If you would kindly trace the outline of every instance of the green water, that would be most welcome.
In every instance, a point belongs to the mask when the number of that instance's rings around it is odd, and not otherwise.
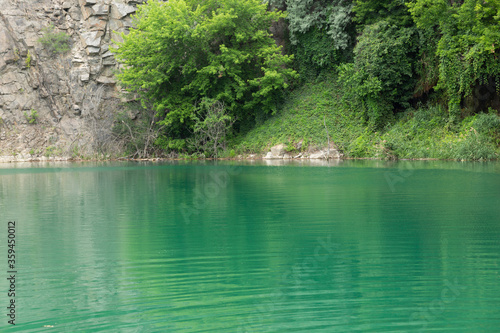
[[[500,163],[410,162],[391,163],[358,161],[317,165],[297,164],[275,166],[176,162],[160,164],[119,163],[30,165],[22,164],[2,165],[0,169],[0,258],[0,284],[1,332],[423,332],[500,332]],[[16,326],[7,325],[7,221],[16,219]]]

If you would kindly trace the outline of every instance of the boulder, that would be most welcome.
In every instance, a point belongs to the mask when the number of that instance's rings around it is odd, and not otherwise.
[[[281,144],[271,147],[271,151],[266,154],[263,158],[266,159],[283,159],[285,154],[285,146],[282,144]]]
[[[271,153],[274,155],[272,156],[280,157],[282,158],[285,153],[285,146],[282,144],[281,144],[271,147]]]
[[[320,152],[315,152],[310,154],[309,158],[312,159],[322,159],[326,158],[326,153],[322,151],[318,151]]]

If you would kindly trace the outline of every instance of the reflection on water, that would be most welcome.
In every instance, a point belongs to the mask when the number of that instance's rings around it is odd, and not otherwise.
[[[496,332],[500,324],[500,224],[500,169],[498,163],[346,161],[314,163],[273,161],[188,163],[181,161],[164,163],[11,164],[0,168],[0,217],[18,220],[18,272],[17,325],[11,331],[28,332],[45,332],[44,325],[53,325],[52,332],[408,332],[433,331],[466,332]],[[7,290],[7,280],[0,279],[0,289]],[[6,253],[6,242],[1,240],[0,253]],[[5,318],[0,324],[2,332],[8,324]]]

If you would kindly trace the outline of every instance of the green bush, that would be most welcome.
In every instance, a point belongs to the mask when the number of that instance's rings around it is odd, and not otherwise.
[[[38,115],[37,111],[35,109],[31,109],[29,113],[25,111],[24,114],[25,119],[27,120],[29,124],[33,124],[37,123]]]
[[[380,137],[380,148],[385,155],[391,155],[401,158],[430,158],[464,160],[485,160],[498,158],[498,143],[490,130],[495,127],[498,120],[496,115],[479,115],[467,118],[458,125],[450,121],[448,114],[439,107],[429,107],[409,111],[403,114],[389,130]]]
[[[473,122],[472,125],[477,131],[483,135],[488,136],[495,140],[496,144],[500,144],[500,117],[493,112],[489,113],[481,113],[476,115],[472,117]]]
[[[451,147],[452,158],[458,160],[486,160],[498,158],[495,146],[490,142],[487,137],[477,132],[475,128],[472,127],[464,133],[460,133],[460,137]]]
[[[186,141],[185,139],[173,139],[168,137],[164,135],[162,135],[155,141],[155,145],[156,145],[161,149],[168,151],[171,151],[180,152],[185,150],[187,146]]]
[[[297,34],[297,44],[292,46],[292,49],[295,56],[295,61],[302,79],[309,80],[316,78],[319,73],[324,70],[331,70],[340,63],[343,57],[343,51],[335,49],[330,37],[323,31],[316,28],[312,28],[304,34]]]
[[[32,59],[31,54],[28,49],[26,60],[25,58],[25,65],[27,69],[28,67],[28,70],[31,66]]]
[[[347,108],[360,113],[375,127],[381,128],[391,121],[394,109],[408,107],[408,102],[414,90],[415,82],[414,67],[417,35],[415,28],[399,28],[384,21],[380,21],[374,24],[366,26],[354,50],[354,63],[339,66],[339,82],[342,86],[343,101]]]
[[[417,45],[417,38],[416,29],[412,27],[408,28],[398,28],[384,21],[381,21],[372,25],[366,26],[355,48],[355,58],[354,62],[357,69],[366,72],[368,76],[376,78],[381,82],[382,88],[380,99],[394,104],[406,106],[408,101],[411,97],[415,86],[414,71],[415,54]]]
[[[38,40],[50,53],[55,54],[65,53],[69,51],[71,42],[71,37],[64,32],[56,32],[54,27],[55,26],[51,25],[41,30],[43,31],[43,36]]]
[[[358,31],[362,32],[366,25],[370,25],[382,20],[386,21],[391,25],[400,27],[411,26],[413,22],[405,4],[409,2],[408,0],[356,0],[353,8],[354,16],[353,21],[357,23]]]
[[[376,155],[374,141],[375,143],[375,134],[367,128],[366,130],[350,143],[346,152],[348,156],[353,157],[370,157]]]

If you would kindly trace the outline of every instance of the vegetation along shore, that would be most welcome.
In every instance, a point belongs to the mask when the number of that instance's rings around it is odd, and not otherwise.
[[[76,116],[86,119],[86,127],[74,131],[61,148],[57,145],[19,151],[4,149],[0,154],[7,160],[53,158],[58,155],[68,159],[109,158],[312,158],[440,159],[461,160],[497,160],[500,152],[500,3],[496,1],[463,0],[450,2],[442,0],[335,0],[331,1],[271,0],[264,2],[257,0],[150,0],[142,4],[118,8],[131,17],[130,26],[114,24],[123,28],[110,34],[108,47],[85,39],[87,53],[95,51],[116,69],[106,76],[90,74],[79,79],[99,82],[88,95],[82,94],[82,104],[73,106]],[[37,43],[57,39],[63,47],[52,50],[53,54],[63,54],[74,47],[51,26]],[[36,109],[24,114],[28,129],[40,122]],[[112,104],[106,89],[112,86],[120,95],[120,102]],[[25,62],[25,70],[34,70],[35,48]],[[86,132],[93,139],[82,140]]]

